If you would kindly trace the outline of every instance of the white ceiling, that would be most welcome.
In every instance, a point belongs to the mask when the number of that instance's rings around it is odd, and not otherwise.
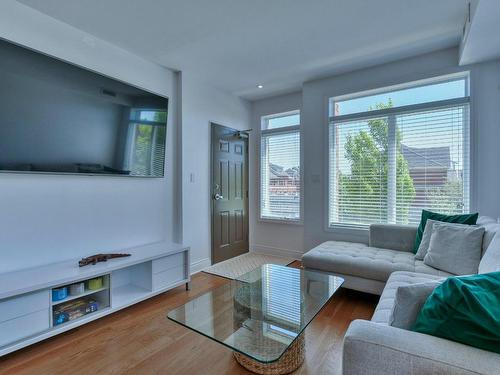
[[[165,66],[185,72],[224,90],[249,99],[254,99],[279,93],[297,90],[305,81],[444,48],[458,45],[466,15],[466,0],[225,0],[17,0],[46,14]],[[264,89],[257,89],[256,84],[264,84]]]

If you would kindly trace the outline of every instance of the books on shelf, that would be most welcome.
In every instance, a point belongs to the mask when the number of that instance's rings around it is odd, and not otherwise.
[[[80,299],[73,300],[54,307],[53,314],[53,321],[54,325],[58,325],[70,321],[74,320],[83,316],[87,314],[92,313],[98,311],[99,307],[99,303],[95,300],[91,298],[82,298]]]

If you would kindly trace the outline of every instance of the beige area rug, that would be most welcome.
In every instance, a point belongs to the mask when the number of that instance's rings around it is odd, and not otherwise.
[[[285,258],[249,252],[245,254],[232,258],[216,264],[205,269],[202,271],[204,272],[231,279],[235,279],[244,274],[252,270],[265,264],[269,264],[288,265],[296,259],[290,258]]]

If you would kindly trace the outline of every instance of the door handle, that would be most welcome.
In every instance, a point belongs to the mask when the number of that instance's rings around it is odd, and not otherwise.
[[[223,196],[217,193],[214,195],[214,200],[220,200],[224,198]]]

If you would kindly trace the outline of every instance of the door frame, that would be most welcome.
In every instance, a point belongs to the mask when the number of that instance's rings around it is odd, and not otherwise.
[[[249,135],[248,131],[244,131],[236,129],[211,121],[209,122],[210,130],[210,148],[209,189],[210,211],[210,232],[211,236],[210,249],[211,247],[210,258],[211,265],[213,265],[214,253],[214,201],[213,197],[214,193],[213,184],[213,173],[214,169],[213,162],[213,130],[215,126],[226,128],[227,130],[235,133],[235,137],[238,132],[244,133],[248,136],[245,140],[246,145],[245,149],[246,163],[246,182],[246,202],[245,207],[247,214],[247,241],[249,244],[249,226],[250,222],[249,203],[249,188],[250,184],[249,177]]]

